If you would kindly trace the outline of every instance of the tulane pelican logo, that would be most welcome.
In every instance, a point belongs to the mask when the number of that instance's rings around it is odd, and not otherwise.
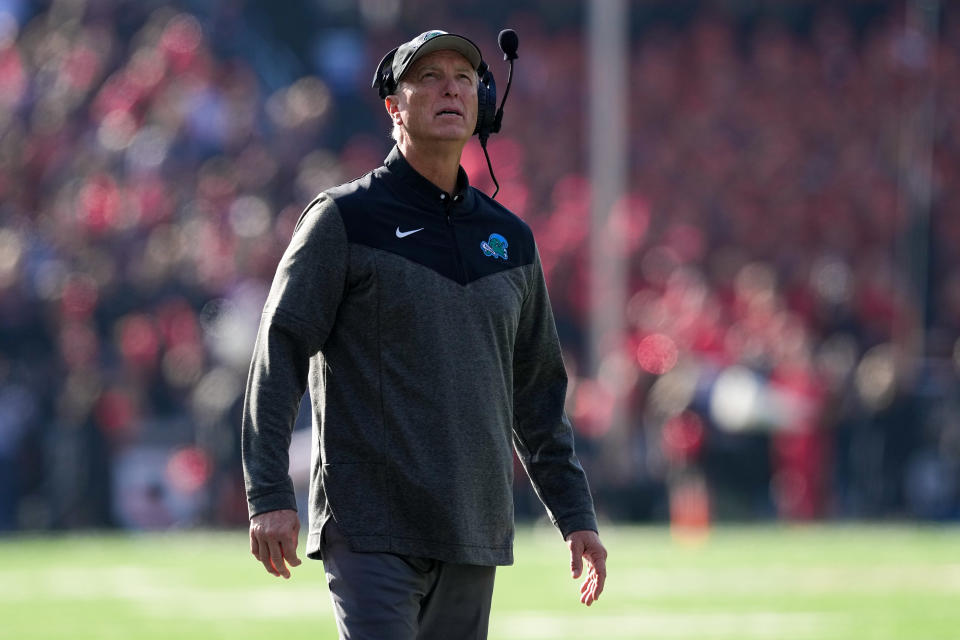
[[[419,38],[421,42],[425,42],[435,37],[446,34],[446,32],[438,30],[434,30],[423,33]]]
[[[500,234],[494,233],[489,236],[487,241],[481,242],[480,246],[486,256],[507,260],[508,256],[507,253],[508,241]]]

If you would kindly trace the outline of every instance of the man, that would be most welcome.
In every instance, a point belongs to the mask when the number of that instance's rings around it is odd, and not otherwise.
[[[431,30],[389,53],[377,75],[397,143],[380,169],[319,195],[304,211],[279,266],[264,309],[247,385],[243,424],[243,458],[250,516],[251,551],[270,574],[289,578],[289,567],[301,564],[296,552],[299,523],[287,464],[291,430],[302,393],[308,383],[314,410],[308,556],[323,560],[342,638],[486,638],[495,567],[513,563],[512,441],[538,493],[569,546],[573,577],[579,578],[584,558],[589,570],[581,589],[581,601],[589,606],[604,590],[606,552],[598,537],[594,509],[584,473],[574,453],[571,427],[563,412],[566,378],[535,242],[526,223],[469,185],[459,157],[476,124],[479,51],[467,38]]]

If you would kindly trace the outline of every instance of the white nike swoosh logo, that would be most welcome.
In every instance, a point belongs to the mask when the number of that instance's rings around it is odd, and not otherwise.
[[[401,232],[398,225],[395,232],[397,238],[403,238],[410,235],[415,233],[424,229],[425,228],[421,228],[403,232]]]

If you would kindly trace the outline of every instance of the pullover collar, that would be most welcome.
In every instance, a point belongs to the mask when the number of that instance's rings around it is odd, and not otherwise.
[[[389,174],[405,187],[419,196],[439,210],[446,213],[452,210],[468,210],[473,207],[475,195],[470,187],[467,175],[462,166],[459,167],[455,191],[452,196],[431,182],[412,167],[395,145],[383,163]]]

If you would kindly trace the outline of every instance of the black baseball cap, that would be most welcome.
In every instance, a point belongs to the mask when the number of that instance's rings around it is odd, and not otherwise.
[[[482,56],[478,47],[470,40],[462,36],[439,30],[431,30],[423,33],[386,54],[380,62],[371,87],[379,87],[381,97],[385,97],[394,91],[403,74],[419,59],[425,55],[439,50],[453,50],[464,56],[470,63],[474,69],[479,69],[482,63]]]

